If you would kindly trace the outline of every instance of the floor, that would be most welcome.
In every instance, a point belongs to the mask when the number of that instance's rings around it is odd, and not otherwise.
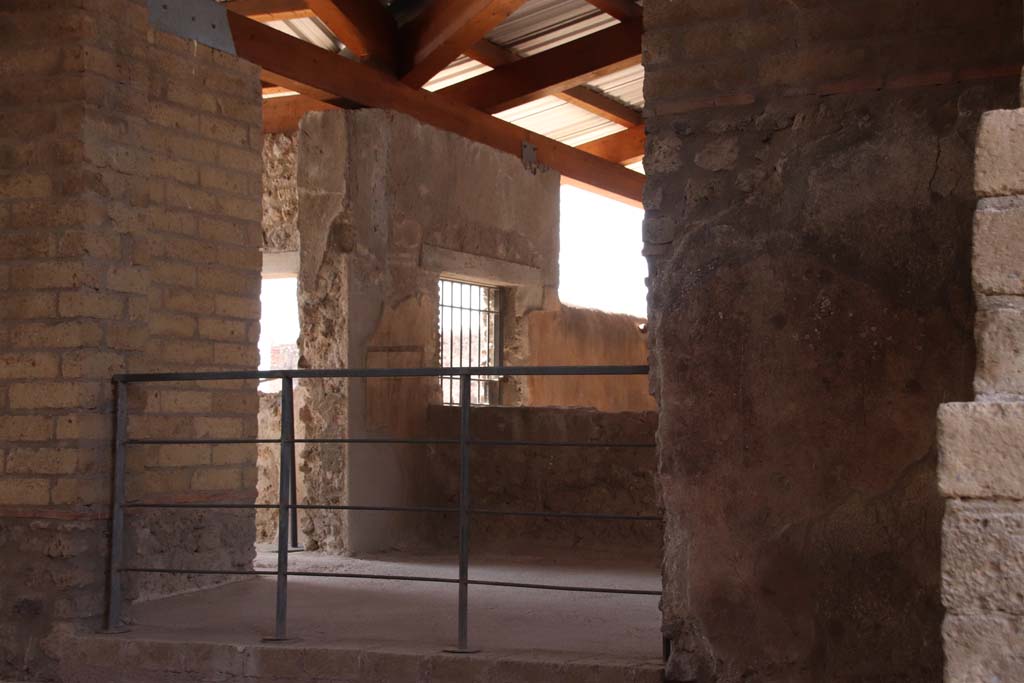
[[[611,595],[496,587],[470,586],[470,647],[496,653],[520,651],[601,655],[639,661],[655,660],[661,656],[660,616],[657,596]],[[343,643],[347,646],[405,645],[441,649],[455,645],[457,630],[457,585],[364,579],[293,577],[289,580],[288,633],[307,647]],[[254,642],[273,631],[276,578],[262,577],[213,589],[136,605],[131,610],[133,636],[228,642]],[[660,590],[660,573],[651,563],[608,562],[593,558],[520,558],[474,558],[470,575],[473,579],[652,590]],[[301,552],[288,554],[291,571],[370,573],[391,576],[457,577],[456,558],[385,555],[358,559]],[[276,554],[260,552],[257,568],[275,568]]]

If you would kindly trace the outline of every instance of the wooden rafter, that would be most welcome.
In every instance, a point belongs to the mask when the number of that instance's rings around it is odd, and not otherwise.
[[[519,7],[525,0],[433,0],[416,19],[403,29],[403,40],[408,68],[402,80],[409,85],[419,88],[481,39]]]
[[[496,68],[492,71],[445,88],[439,91],[453,101],[490,113],[496,113],[545,96],[559,93],[593,79],[639,63],[641,54],[642,27],[634,22],[620,24],[548,50]]]
[[[634,163],[643,158],[646,137],[644,125],[639,125],[578,146],[578,149],[613,162],[625,165]]]
[[[631,127],[642,124],[642,114],[634,109],[595,90],[586,86],[577,86],[556,94],[556,97],[620,125]],[[487,40],[481,40],[465,52],[467,56],[493,68],[514,62],[520,59],[514,52]]]
[[[399,46],[398,29],[394,18],[385,6],[376,0],[305,0],[309,7],[339,39],[348,49],[361,58],[367,59],[389,69],[396,65]]]
[[[586,0],[592,5],[596,7],[605,13],[621,21],[639,20],[642,15],[642,8],[631,0]]]
[[[332,53],[236,14],[230,14],[229,19],[238,55],[262,67],[262,79],[321,100],[326,99],[324,93],[367,106],[393,110],[408,114],[425,123],[518,156],[524,143],[534,146],[539,162],[582,184],[613,195],[634,205],[640,205],[645,177],[639,173],[451,101],[439,94],[413,88],[378,70]]]

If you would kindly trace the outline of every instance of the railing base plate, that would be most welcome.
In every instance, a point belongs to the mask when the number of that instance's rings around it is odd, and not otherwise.
[[[478,653],[482,650],[469,648],[465,649],[455,647],[457,648],[446,648],[442,651],[446,653],[461,654],[473,654]]]
[[[270,643],[296,642],[301,639],[292,637],[285,637],[281,638],[274,636],[265,636],[261,638],[261,642]]]

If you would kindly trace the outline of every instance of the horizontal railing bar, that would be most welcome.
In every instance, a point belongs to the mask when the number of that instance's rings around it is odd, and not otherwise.
[[[469,580],[469,584],[474,585],[498,587],[520,588],[557,591],[614,594],[639,595],[661,596],[663,591],[654,591],[634,589],[621,589],[599,588],[580,586],[572,586],[548,584],[535,584],[512,582]]]
[[[553,512],[509,511],[474,509],[469,512],[474,515],[489,516],[509,516],[532,517],[567,518],[603,520],[642,521],[661,521],[661,517],[657,516],[605,514],[594,513]]]
[[[289,442],[297,444],[325,444],[340,443],[363,444],[434,444],[441,445],[458,444],[458,439],[399,439],[377,438],[324,438],[322,439],[294,439]],[[128,445],[214,445],[237,444],[272,444],[279,445],[283,441],[279,438],[271,439],[131,439],[125,442]]]
[[[418,506],[414,507],[398,506],[373,506],[314,504],[299,504],[284,506],[288,509],[307,510],[341,510],[364,511],[407,512],[440,513],[457,512],[459,508],[443,507],[430,507]],[[189,509],[280,509],[280,504],[247,504],[225,503],[124,503],[125,508]]]
[[[288,571],[287,576],[299,576],[319,578],[345,578],[425,582],[442,583],[458,583],[457,579],[438,577],[431,577],[400,575],[368,574],[363,573]],[[189,574],[206,575],[277,575],[277,570],[209,570],[187,569],[137,568],[121,568],[120,572],[131,573]]]
[[[484,376],[576,376],[599,375],[645,375],[649,373],[649,366],[524,366],[512,367],[408,368],[402,369],[368,368],[323,369],[319,370],[307,369],[257,371],[235,371],[176,373],[141,373],[119,374],[113,376],[113,382],[131,383],[152,382],[244,380],[299,378],[391,378],[434,377],[461,375]]]
[[[281,439],[267,439],[251,438],[249,439],[130,439],[126,441],[126,445],[224,445],[247,444],[279,444]]]
[[[618,589],[580,586],[476,580],[471,579],[467,582],[472,585],[557,591],[660,596],[663,592],[635,589]],[[335,572],[325,572],[289,571],[286,575],[319,578],[348,578],[378,580],[405,581],[458,584],[460,580],[453,578]],[[198,575],[277,575],[275,570],[217,570],[195,569],[174,569],[127,567],[117,570],[123,573],[191,574]]]
[[[472,445],[489,446],[525,446],[548,447],[583,447],[606,448],[656,448],[656,443],[610,443],[606,442],[544,441],[512,440],[471,440],[467,443]]]
[[[565,518],[630,521],[662,521],[659,516],[539,511],[510,511],[479,509],[471,509],[469,514],[485,516],[507,516]],[[298,504],[285,506],[289,509],[306,510],[336,510],[424,513],[450,513],[459,512],[457,507],[401,506],[374,506],[315,504]],[[155,503],[133,502],[124,504],[124,508],[169,509],[279,509],[279,505],[273,504],[217,503]]]

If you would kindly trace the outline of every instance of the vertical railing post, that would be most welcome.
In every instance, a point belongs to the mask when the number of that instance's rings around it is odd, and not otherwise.
[[[124,381],[116,380],[115,385],[115,428],[111,528],[108,586],[108,605],[106,619],[106,631],[111,632],[122,632],[121,615],[123,595],[121,570],[123,561],[126,452],[128,407],[127,386]]]
[[[298,525],[297,472],[297,462],[295,454],[294,440],[291,445],[290,458],[291,465],[290,472],[290,501],[291,505],[290,516],[290,544],[292,549],[300,549],[298,538]],[[290,430],[292,439],[294,439],[294,424],[293,409],[292,413]],[[292,392],[292,402],[294,403],[293,385],[291,386]]]
[[[274,636],[266,640],[282,641],[287,639],[287,599],[288,577],[289,527],[291,506],[289,502],[292,496],[291,477],[293,469],[294,451],[294,429],[293,378],[285,375],[282,379],[281,405],[280,464],[277,574],[277,588],[275,626]]]
[[[470,449],[469,445],[470,431],[471,375],[463,372],[460,376],[460,429],[459,440],[460,462],[459,470],[460,476],[459,503],[459,593],[458,616],[458,643],[457,648],[448,651],[460,653],[469,653],[479,651],[470,649],[468,643],[468,588],[470,513]]]

